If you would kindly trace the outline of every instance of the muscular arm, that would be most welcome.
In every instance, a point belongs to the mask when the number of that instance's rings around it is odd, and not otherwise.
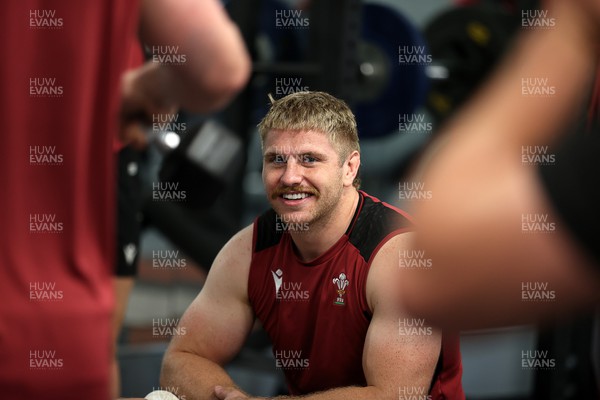
[[[556,19],[556,29],[535,31],[523,35],[514,51],[496,76],[457,117],[425,157],[431,161],[420,178],[433,194],[432,199],[417,205],[413,213],[419,226],[414,248],[425,251],[433,262],[433,274],[407,270],[402,289],[411,311],[445,326],[466,328],[495,326],[545,320],[591,304],[598,299],[598,277],[593,274],[590,263],[550,205],[536,174],[535,166],[523,165],[521,158],[522,146],[551,145],[558,134],[565,130],[568,120],[580,106],[584,95],[588,92],[597,57],[597,34],[589,23],[594,5],[590,2],[587,10],[580,5],[586,1],[569,2],[551,1],[551,13]],[[521,95],[521,78],[548,78],[548,85],[555,86],[556,94],[548,97],[526,97]],[[528,282],[548,283],[548,290],[555,290],[556,300],[552,302],[525,302],[522,298],[522,285]],[[522,233],[521,219],[523,214],[539,214],[556,223],[556,230],[548,233]]]
[[[377,255],[372,265],[367,282],[367,297],[373,312],[373,317],[365,340],[363,358],[363,367],[368,386],[364,387],[345,387],[293,398],[317,400],[387,400],[397,399],[400,388],[405,388],[410,393],[418,393],[419,389],[426,396],[432,379],[440,351],[441,341],[440,335],[434,331],[429,335],[399,335],[399,319],[406,317],[397,298],[398,288],[398,249],[406,248],[407,244],[408,234],[403,234],[392,239],[384,245]],[[219,399],[233,400],[249,398],[240,392],[229,388],[223,388],[219,393]],[[286,399],[291,397],[283,396],[275,399]]]
[[[185,334],[174,337],[164,357],[161,375],[161,386],[172,388],[180,396],[185,395],[186,400],[204,400],[215,399],[213,394],[215,385],[233,386],[233,382],[222,367],[237,354],[251,328],[253,315],[247,296],[247,284],[251,253],[252,227],[250,226],[235,235],[224,247],[216,258],[201,292],[186,311],[180,322],[180,327],[185,329]]]

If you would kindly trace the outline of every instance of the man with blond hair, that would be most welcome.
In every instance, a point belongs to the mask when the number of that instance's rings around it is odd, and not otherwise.
[[[230,240],[216,258],[203,289],[180,320],[187,334],[174,337],[164,359],[161,381],[163,386],[177,388],[179,395],[189,399],[249,400],[253,398],[236,387],[223,368],[239,351],[257,317],[272,340],[276,366],[284,372],[291,395],[311,399],[394,399],[415,396],[430,399],[464,399],[461,383],[461,364],[457,337],[444,335],[407,317],[397,294],[399,270],[398,249],[407,248],[411,221],[407,214],[359,190],[360,149],[355,119],[345,102],[323,92],[299,92],[277,100],[259,126],[263,156],[263,181],[271,208]]]

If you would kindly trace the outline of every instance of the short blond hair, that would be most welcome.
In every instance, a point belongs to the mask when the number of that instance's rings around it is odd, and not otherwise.
[[[339,152],[341,161],[345,160],[348,155],[355,150],[360,152],[360,147],[358,143],[358,133],[354,116],[345,102],[325,92],[295,92],[271,103],[271,109],[258,125],[258,131],[263,145],[268,132],[273,129],[292,131],[307,131],[312,130],[325,133]]]
[[[267,133],[273,129],[297,131],[317,131],[325,133],[338,153],[341,164],[355,150],[360,152],[360,147],[355,116],[345,102],[325,92],[313,91],[309,92],[298,92],[290,94],[278,100],[272,101],[270,110],[258,125],[261,143],[263,147]],[[360,180],[357,175],[353,186],[359,187]]]

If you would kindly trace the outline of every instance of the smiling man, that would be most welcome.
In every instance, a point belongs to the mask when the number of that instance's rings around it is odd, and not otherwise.
[[[426,326],[425,321],[409,318],[404,311],[397,292],[399,273],[399,249],[407,248],[411,224],[408,215],[359,190],[360,149],[354,116],[344,102],[322,92],[300,92],[276,100],[259,127],[263,150],[263,180],[271,208],[230,240],[216,258],[203,289],[180,321],[187,334],[174,337],[163,362],[162,385],[173,388],[186,399],[219,400],[254,399],[236,387],[222,367],[238,353],[256,318],[261,322],[272,341],[276,367],[284,371],[291,395],[311,399],[416,399],[464,399],[461,383],[461,365],[457,336],[445,336]]]

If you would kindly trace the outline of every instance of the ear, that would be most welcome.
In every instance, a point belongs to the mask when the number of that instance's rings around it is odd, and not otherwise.
[[[360,153],[355,150],[346,158],[342,167],[343,169],[343,174],[342,179],[344,187],[348,187],[353,185],[353,182],[357,175],[360,165]]]

